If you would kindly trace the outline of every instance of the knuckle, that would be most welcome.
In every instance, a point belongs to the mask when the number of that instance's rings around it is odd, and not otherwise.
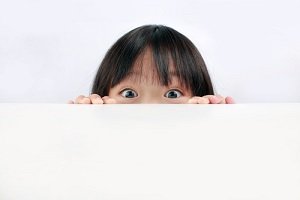
[[[80,101],[86,96],[83,95],[78,96],[75,100],[75,103],[80,103]]]
[[[91,102],[92,100],[92,104],[103,104],[103,100],[100,98],[96,98],[98,99],[92,99]]]
[[[100,95],[96,94],[92,94],[91,93],[90,98],[101,98]]]
[[[90,98],[85,97],[85,98],[82,99],[82,103],[85,104],[90,104],[91,102]]]

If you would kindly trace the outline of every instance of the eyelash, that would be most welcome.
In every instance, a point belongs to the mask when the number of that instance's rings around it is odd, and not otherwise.
[[[180,93],[181,93],[180,97],[183,96],[184,96],[184,94],[181,90],[174,88],[170,89],[164,94],[166,94],[171,91],[176,91]],[[168,99],[170,99],[169,97]],[[166,96],[166,98],[167,98],[167,97]],[[176,98],[175,97],[175,99],[176,99]]]
[[[174,88],[172,88],[168,90],[165,94],[166,94],[171,91],[173,90],[181,93],[181,96],[184,96],[184,94],[181,90]],[[130,90],[135,91],[133,92],[137,94],[138,97],[138,93],[133,89],[129,88],[126,88],[122,89],[119,93],[122,97],[122,93],[127,90]]]
[[[183,93],[180,89],[174,88],[169,89],[167,92],[172,91],[170,90],[174,90],[180,92],[182,95]]]
[[[122,89],[119,93],[122,97],[122,93],[127,90],[131,90],[135,92],[133,93],[136,93],[138,97],[138,93],[133,89],[129,88],[126,88]],[[134,96],[134,98],[135,98],[135,97]]]

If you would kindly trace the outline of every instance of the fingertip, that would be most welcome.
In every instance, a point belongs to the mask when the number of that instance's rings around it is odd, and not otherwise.
[[[210,102],[208,103],[213,104],[218,104],[219,102],[219,98],[216,96],[210,96],[212,97],[208,97]]]
[[[103,101],[100,95],[96,94],[91,94],[90,97],[91,103],[94,104],[103,104]]]
[[[90,98],[85,97],[81,100],[81,104],[91,104],[91,102]]]
[[[189,103],[196,104],[209,104],[210,102],[209,98],[207,97],[203,97],[195,96],[189,100]]]
[[[104,101],[100,98],[98,98],[93,101],[91,102],[94,104],[104,104]]]
[[[90,98],[101,98],[101,96],[97,94],[92,94],[91,93]]]
[[[209,104],[210,102],[211,101],[207,98],[203,97],[202,96],[200,100],[199,98],[199,103],[204,104]]]
[[[225,99],[227,104],[235,104],[236,103],[234,99],[232,97],[228,96],[229,97],[225,97],[227,98]]]
[[[103,99],[101,100],[106,101],[109,97],[108,96],[105,96],[101,98]]]
[[[76,104],[81,104],[83,98],[85,98],[85,96],[83,95],[81,95],[77,97],[74,102]]]

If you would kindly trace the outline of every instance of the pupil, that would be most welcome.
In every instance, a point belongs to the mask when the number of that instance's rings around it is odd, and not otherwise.
[[[126,95],[125,96],[130,98],[134,97],[134,93],[131,91],[127,91]]]
[[[170,92],[168,96],[171,98],[176,98],[177,96],[177,94],[173,91],[171,92]]]

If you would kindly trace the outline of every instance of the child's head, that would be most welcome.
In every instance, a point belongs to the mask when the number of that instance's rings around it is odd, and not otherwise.
[[[146,25],[134,29],[123,36],[112,46],[106,54],[99,68],[93,83],[92,92],[101,96],[109,96],[117,100],[118,103],[184,103],[193,96],[213,95],[214,93],[210,77],[207,70],[205,63],[201,55],[193,43],[186,37],[172,28],[160,25]]]

